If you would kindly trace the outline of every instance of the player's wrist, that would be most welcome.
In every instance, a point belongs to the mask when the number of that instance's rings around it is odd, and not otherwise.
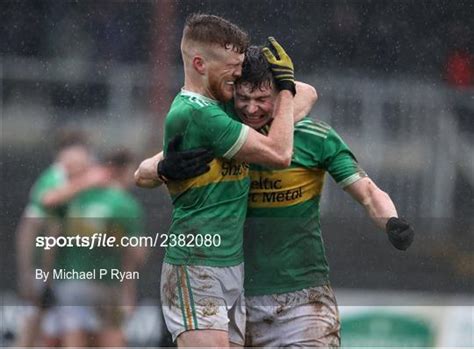
[[[287,91],[291,93],[293,97],[296,95],[296,86],[294,82],[292,81],[281,81],[277,83],[277,88],[278,88],[280,92]]]
[[[161,161],[159,161],[157,165],[157,169],[156,172],[159,180],[166,184],[168,182],[168,178],[163,174],[163,169],[164,163],[162,159]]]
[[[406,224],[407,224],[405,220],[396,216],[393,216],[388,218],[386,223],[385,226],[387,232],[388,232],[399,226],[401,223]]]

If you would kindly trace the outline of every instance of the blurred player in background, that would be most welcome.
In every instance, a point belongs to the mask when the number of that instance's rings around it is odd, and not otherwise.
[[[126,342],[121,328],[124,312],[132,312],[136,303],[136,276],[130,277],[143,265],[145,258],[145,249],[140,247],[120,246],[115,244],[111,247],[96,247],[92,248],[76,246],[70,247],[56,248],[54,269],[86,273],[95,270],[97,275],[92,280],[57,280],[53,285],[57,305],[47,315],[45,321],[45,331],[48,336],[61,338],[60,344],[67,347],[98,346],[125,346]],[[125,236],[136,236],[143,232],[143,211],[141,205],[126,191],[133,182],[134,163],[131,155],[126,149],[109,154],[103,164],[92,170],[107,174],[108,181],[100,186],[95,185],[85,189],[90,183],[89,174],[85,174],[74,183],[70,183],[57,191],[62,195],[73,192],[79,187],[84,188],[72,197],[68,205],[65,220],[64,236],[78,236],[91,238],[100,233],[109,237],[114,236],[118,245],[121,238]],[[112,274],[117,270],[123,273],[128,272],[128,277],[122,280],[117,279],[118,273]],[[109,274],[99,277],[99,270],[106,270]]]
[[[58,133],[56,144],[56,155],[54,163],[41,173],[31,190],[29,203],[25,209],[18,225],[16,236],[17,271],[18,279],[18,291],[20,296],[36,307],[31,309],[26,316],[20,330],[16,345],[20,347],[35,345],[40,335],[40,324],[44,309],[51,300],[50,294],[43,285],[39,285],[35,282],[34,267],[40,265],[42,256],[38,255],[38,250],[34,246],[35,238],[46,229],[49,231],[58,230],[67,208],[67,200],[58,200],[55,206],[51,206],[45,199],[47,193],[82,175],[92,165],[93,157],[86,145],[84,135],[79,132],[64,130]]]
[[[247,162],[255,162],[278,167],[288,166],[291,157],[293,126],[293,98],[295,91],[292,62],[281,46],[272,39],[271,47],[277,51],[278,60],[267,47],[267,55],[273,64],[279,91],[275,108],[274,122],[267,137],[228,117],[222,103],[230,100],[233,95],[234,81],[241,76],[241,67],[248,42],[247,34],[233,24],[217,16],[197,14],[186,19],[181,45],[185,76],[184,86],[173,102],[165,121],[165,154],[178,148],[181,138],[183,149],[208,147],[216,157],[209,165],[212,170],[194,179],[183,181],[170,180],[167,184],[174,206],[172,224],[169,231],[170,242],[189,235],[201,237],[219,235],[220,246],[167,246],[162,270],[161,293],[164,316],[168,329],[179,346],[195,346],[228,347],[230,343],[243,346],[245,319],[243,296],[243,231],[249,186]]]
[[[244,250],[245,254],[245,284],[247,315],[246,345],[251,346],[340,346],[339,317],[335,297],[329,283],[328,267],[321,235],[319,219],[319,201],[326,171],[330,173],[340,186],[363,205],[370,217],[378,227],[386,231],[391,242],[397,249],[406,250],[413,240],[413,231],[409,225],[399,218],[390,197],[376,186],[359,166],[349,148],[329,125],[306,118],[296,123],[294,153],[290,169],[274,170],[260,166],[252,165],[250,170],[251,184]],[[274,82],[267,62],[258,47],[251,47],[247,50],[241,78],[237,81],[234,102],[236,114],[243,122],[265,134],[271,121],[275,98]],[[205,165],[187,162],[182,154],[175,154],[175,159],[181,159],[181,164],[176,164],[176,168],[182,168],[188,176],[193,169]]]

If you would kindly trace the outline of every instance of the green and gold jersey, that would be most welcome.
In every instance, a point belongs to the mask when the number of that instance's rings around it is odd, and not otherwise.
[[[244,241],[245,263],[245,295],[261,295],[290,292],[304,288],[327,284],[329,270],[321,234],[319,207],[320,199],[326,171],[330,174],[342,188],[366,176],[348,147],[333,129],[325,123],[313,121],[308,117],[295,124],[293,158],[289,168],[281,170],[273,170],[259,166],[252,165],[250,170],[251,184]]]
[[[121,188],[110,187],[106,188],[95,188],[82,192],[70,201],[65,219],[64,230],[64,236],[78,236],[88,238],[90,242],[95,234],[105,234],[109,237],[114,236],[116,245],[112,247],[97,247],[97,241],[93,248],[83,247],[59,247],[58,251],[55,268],[88,272],[94,269],[121,269],[121,258],[124,250],[119,246],[121,243],[120,239],[125,236],[136,236],[143,233],[143,210],[141,206],[131,194]],[[104,277],[103,281],[111,281]]]
[[[67,183],[67,177],[63,168],[58,164],[53,164],[43,171],[33,186],[30,193],[30,199],[26,209],[26,216],[29,218],[45,218],[53,216],[54,217],[61,218],[65,212],[65,206],[61,206],[53,209],[49,209],[43,206],[42,199],[45,193],[53,189],[55,189]]]
[[[249,187],[248,165],[230,159],[241,149],[248,135],[248,127],[228,116],[222,104],[198,94],[183,90],[175,97],[165,121],[164,139],[165,155],[166,156],[168,142],[177,135],[183,135],[182,150],[201,147],[212,149],[216,158],[210,164],[210,171],[197,177],[181,181],[169,181],[167,184],[174,206],[169,236],[186,237],[181,246],[168,244],[164,261],[171,264],[222,266],[237,265],[243,261],[243,225],[245,220]],[[212,246],[206,246],[199,243],[197,235],[202,238],[207,235],[220,237],[213,240]],[[176,240],[170,238],[169,242]]]

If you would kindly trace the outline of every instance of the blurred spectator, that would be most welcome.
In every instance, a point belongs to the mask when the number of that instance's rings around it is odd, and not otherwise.
[[[474,61],[472,53],[469,46],[470,34],[469,28],[458,23],[453,23],[449,28],[448,38],[449,42],[449,46],[445,69],[445,79],[451,86],[462,89],[466,88],[473,85],[474,71]]]
[[[459,124],[459,129],[465,132],[474,133],[474,124],[472,121],[474,118],[474,103],[472,99],[472,94],[471,90],[473,86],[474,78],[474,58],[469,48],[470,32],[468,28],[459,24],[452,24],[449,30],[448,36],[451,48],[448,51],[445,69],[445,78],[448,84],[456,89],[451,96],[453,111],[457,117]]]
[[[69,201],[64,220],[64,229],[60,236],[71,238],[79,237],[83,240],[91,241],[115,238],[116,244],[106,246],[97,244],[85,247],[77,244],[48,251],[54,254],[54,266],[53,273],[68,273],[74,276],[60,277],[52,285],[56,300],[55,306],[49,311],[45,319],[44,331],[49,337],[60,338],[60,343],[65,347],[101,346],[108,347],[118,347],[126,345],[124,334],[121,327],[125,315],[129,315],[135,309],[137,289],[136,281],[139,277],[138,269],[142,266],[145,260],[145,248],[119,244],[123,237],[137,236],[143,232],[143,207],[127,190],[133,182],[133,171],[135,166],[131,153],[124,149],[109,154],[101,165],[90,169],[75,181],[70,182],[50,193],[50,197],[63,195],[67,192],[76,194]],[[90,178],[98,175],[105,179],[100,186],[91,185]],[[77,186],[82,189],[78,193]]]
[[[449,84],[454,87],[461,88],[466,88],[472,86],[473,82],[474,70],[474,61],[472,55],[465,49],[453,49],[448,55],[446,66],[446,79]]]
[[[45,286],[36,282],[34,270],[42,264],[41,260],[45,258],[35,248],[35,238],[40,234],[44,234],[44,229],[51,234],[58,232],[67,207],[67,200],[59,200],[54,207],[50,207],[45,201],[48,193],[87,171],[92,162],[92,154],[86,146],[85,137],[82,133],[68,130],[58,132],[56,148],[56,157],[54,163],[44,170],[31,189],[29,201],[19,222],[16,234],[16,248],[18,284],[18,294],[31,305],[30,310],[22,322],[20,335],[17,340],[16,346],[23,347],[36,345],[40,336],[40,325],[46,309],[43,305],[42,297]]]

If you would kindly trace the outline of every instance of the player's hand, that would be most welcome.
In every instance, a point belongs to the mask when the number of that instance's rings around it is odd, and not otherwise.
[[[296,92],[294,74],[294,67],[291,59],[288,55],[284,49],[273,37],[269,37],[267,46],[262,49],[262,52],[270,65],[277,87],[280,91],[283,90],[287,90],[291,91],[294,96]]]
[[[169,142],[166,157],[157,164],[157,171],[159,178],[165,181],[170,180],[182,180],[198,176],[209,171],[210,169],[208,163],[213,160],[214,156],[212,151],[205,148],[199,148],[182,151],[177,151],[182,141],[182,135],[178,135]]]
[[[412,227],[408,223],[402,219],[395,217],[391,217],[388,221],[386,225],[386,230],[390,241],[394,247],[400,250],[406,250],[412,243],[414,239],[414,231]]]

